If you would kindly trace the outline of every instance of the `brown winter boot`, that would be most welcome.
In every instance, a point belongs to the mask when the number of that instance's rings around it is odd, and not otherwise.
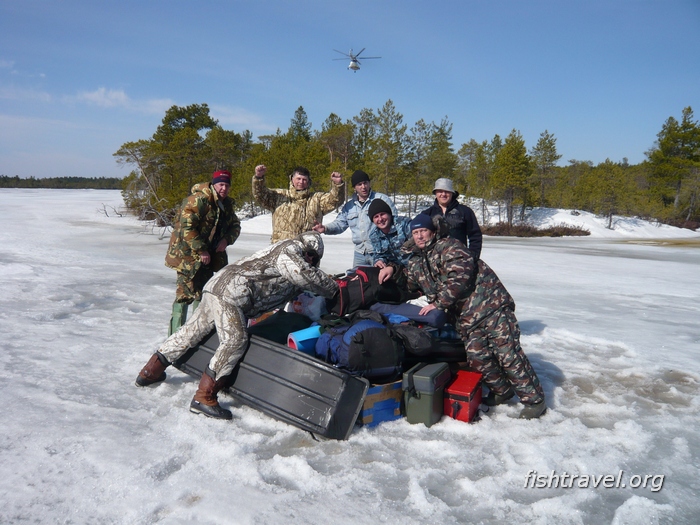
[[[224,419],[228,420],[232,419],[232,413],[219,405],[217,398],[217,394],[222,388],[226,378],[221,378],[217,381],[214,380],[215,373],[207,367],[201,378],[198,389],[190,405],[190,411],[199,414],[218,419]]]
[[[147,363],[140,372],[137,377],[135,383],[139,387],[143,387],[159,383],[166,379],[166,375],[165,370],[170,363],[168,361],[163,355],[156,351],[151,357]]]

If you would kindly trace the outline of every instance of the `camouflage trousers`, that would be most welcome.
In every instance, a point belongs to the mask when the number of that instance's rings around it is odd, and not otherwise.
[[[460,325],[459,327],[465,341],[468,366],[482,373],[484,384],[495,394],[502,395],[512,388],[518,396],[523,404],[533,404],[544,400],[544,392],[539,380],[520,344],[520,329],[513,310],[508,306],[495,312],[474,329]]]
[[[158,350],[171,364],[186,353],[188,349],[195,347],[208,336],[215,327],[219,338],[219,344],[207,367],[215,373],[215,381],[228,376],[243,355],[248,346],[247,320],[242,309],[222,301],[216,296],[210,293],[204,293],[200,304],[193,314],[181,328],[167,339]]]
[[[203,287],[213,275],[212,267],[202,265],[193,277],[178,271],[176,281],[176,302],[190,304],[195,301],[201,300]]]

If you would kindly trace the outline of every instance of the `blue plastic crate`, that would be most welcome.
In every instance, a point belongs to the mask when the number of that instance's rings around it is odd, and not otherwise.
[[[371,386],[367,393],[362,409],[358,418],[358,424],[369,427],[377,426],[380,422],[395,420],[402,417],[401,408],[403,394],[402,385],[402,380],[384,385],[379,385]]]

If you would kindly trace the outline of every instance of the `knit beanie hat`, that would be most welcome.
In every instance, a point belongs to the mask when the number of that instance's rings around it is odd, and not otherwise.
[[[368,211],[368,215],[371,221],[375,215],[382,212],[385,212],[393,216],[391,209],[388,203],[383,200],[379,198],[375,198],[370,204]]]
[[[353,187],[362,182],[368,182],[371,180],[370,179],[369,175],[365,172],[361,170],[356,170],[352,175],[351,179],[351,183]]]
[[[225,170],[220,170],[213,173],[212,180],[212,184],[216,184],[222,182],[226,183],[230,185],[231,183],[231,173]]]
[[[420,213],[410,222],[409,226],[411,231],[414,231],[415,229],[424,228],[428,229],[432,231],[436,231],[436,228],[430,216],[426,214]]]

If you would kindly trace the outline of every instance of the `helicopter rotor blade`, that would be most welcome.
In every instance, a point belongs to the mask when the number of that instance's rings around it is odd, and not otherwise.
[[[335,49],[333,49],[334,51],[343,55],[349,58],[351,58],[351,55],[348,55],[347,53],[339,51]]]
[[[367,48],[362,48],[362,50],[360,50],[357,54],[356,52],[355,57],[359,57],[359,55]]]

